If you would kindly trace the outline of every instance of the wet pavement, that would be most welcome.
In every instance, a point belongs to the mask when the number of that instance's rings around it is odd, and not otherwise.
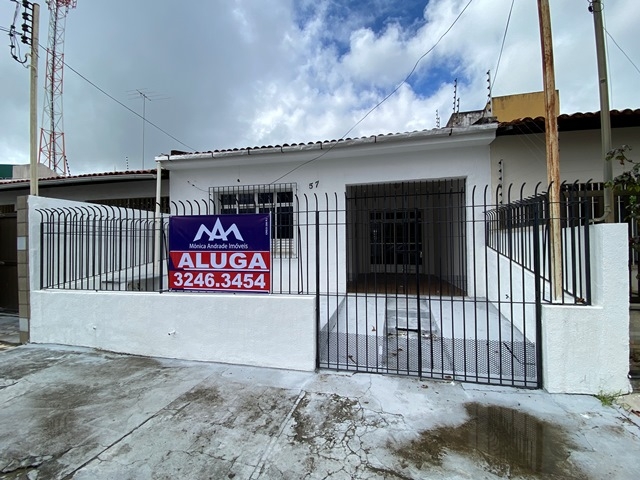
[[[1,310],[0,311],[0,351],[16,346],[20,344],[19,333],[19,322],[17,313],[11,313]]]
[[[549,478],[636,479],[640,470],[640,417],[616,405],[607,407],[595,397],[579,395],[550,395],[544,392],[366,374],[309,373],[129,356],[76,348],[29,345],[0,351],[0,478],[148,479],[201,478],[224,479],[298,479]]]

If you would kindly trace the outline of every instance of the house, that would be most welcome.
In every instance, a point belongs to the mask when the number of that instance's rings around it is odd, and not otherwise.
[[[28,219],[22,244],[28,244],[30,316],[24,322],[33,341],[87,346],[130,353],[305,370],[320,368],[385,373],[580,393],[628,390],[628,279],[616,273],[626,266],[626,228],[622,225],[591,225],[581,209],[572,209],[562,232],[564,261],[559,295],[550,288],[548,199],[542,195],[500,201],[492,185],[491,150],[499,124],[484,120],[466,126],[339,140],[191,153],[173,152],[155,158],[170,173],[171,215],[141,219],[138,210],[112,210],[44,197],[32,198],[20,207]],[[269,245],[257,275],[237,261],[233,271],[213,267],[221,259],[243,257],[232,251],[251,241],[243,227],[257,213]],[[234,245],[195,243],[207,231],[210,238],[234,235]],[[192,229],[173,245],[172,225],[188,222]],[[246,291],[259,281],[266,295]],[[92,304],[92,316],[86,316],[86,304]],[[70,232],[75,242],[65,242]]]
[[[350,236],[346,248],[351,254],[338,257],[342,274],[334,280],[341,284],[357,282],[372,272],[398,273],[408,269],[419,271],[426,277],[432,275],[438,259],[445,250],[455,256],[446,266],[437,265],[451,284],[463,285],[469,273],[461,260],[474,246],[462,243],[462,237],[448,241],[431,226],[422,228],[423,215],[439,215],[438,223],[453,222],[462,205],[470,203],[473,186],[490,183],[490,144],[495,138],[496,124],[488,124],[453,129],[440,129],[311,143],[288,144],[198,153],[182,153],[156,157],[163,167],[171,172],[171,198],[174,203],[201,200],[211,201],[214,213],[249,213],[272,212],[275,225],[273,232],[276,253],[287,262],[296,257],[296,245],[305,240],[297,233],[300,211],[309,209],[310,203],[319,202],[325,207],[345,211],[353,225],[368,223],[373,217],[379,218],[378,231],[365,245],[362,237]],[[420,254],[417,246],[433,245],[430,255]],[[404,227],[410,218],[417,222],[419,231]],[[415,253],[399,253],[401,248]],[[453,229],[461,228],[461,219]],[[396,252],[384,255],[380,252]]]
[[[500,202],[509,202],[509,194],[512,199],[524,195],[532,195],[536,190],[543,191],[547,189],[544,117],[527,117],[500,123],[495,140],[491,145],[492,188],[496,191]],[[604,212],[603,192],[604,166],[606,161],[602,158],[600,120],[600,112],[561,114],[558,119],[560,158],[560,174],[564,195],[579,195],[588,199],[593,218],[599,218]],[[625,145],[633,147],[640,144],[640,110],[610,111],[611,128],[611,147],[616,148]],[[630,298],[636,303],[640,302],[637,273],[639,259],[637,253],[630,249]],[[616,196],[614,212],[616,221],[626,221],[628,196]],[[613,161],[611,165],[614,177],[631,167]],[[637,236],[637,225],[629,224],[631,236]],[[634,150],[629,153],[629,158],[634,159]]]

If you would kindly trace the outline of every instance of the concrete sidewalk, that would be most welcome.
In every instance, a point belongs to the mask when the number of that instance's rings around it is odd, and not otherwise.
[[[638,418],[617,407],[605,407],[593,396],[548,395],[544,392],[435,382],[408,378],[365,374],[308,373],[137,357],[62,347],[26,345],[0,352],[0,478],[149,479],[287,479],[550,478],[637,479],[640,471],[640,432]]]
[[[10,313],[0,310],[0,351],[20,344],[19,327],[19,322],[17,313]]]

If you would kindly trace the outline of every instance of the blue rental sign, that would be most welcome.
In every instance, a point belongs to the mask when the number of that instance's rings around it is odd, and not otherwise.
[[[169,271],[169,289],[174,290],[252,292],[269,293],[271,282],[271,255],[270,218],[269,214],[243,214],[241,215],[206,215],[171,217],[169,221],[169,246],[170,250]]]

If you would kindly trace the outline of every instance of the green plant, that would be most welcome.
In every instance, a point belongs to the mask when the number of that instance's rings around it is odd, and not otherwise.
[[[627,152],[631,150],[630,145],[623,145],[607,152],[606,161],[616,161],[624,166],[630,165],[631,168],[615,177],[610,181],[606,183],[606,186],[613,189],[615,193],[620,194],[628,195],[627,216],[625,220],[632,222],[640,223],[640,163],[627,157]],[[633,250],[640,253],[640,236],[634,236],[630,238],[630,245]],[[639,272],[638,278],[640,278]]]
[[[600,391],[595,397],[599,400],[603,406],[612,406],[615,400],[622,395],[622,394],[621,390],[616,393],[605,393],[604,391]]]

